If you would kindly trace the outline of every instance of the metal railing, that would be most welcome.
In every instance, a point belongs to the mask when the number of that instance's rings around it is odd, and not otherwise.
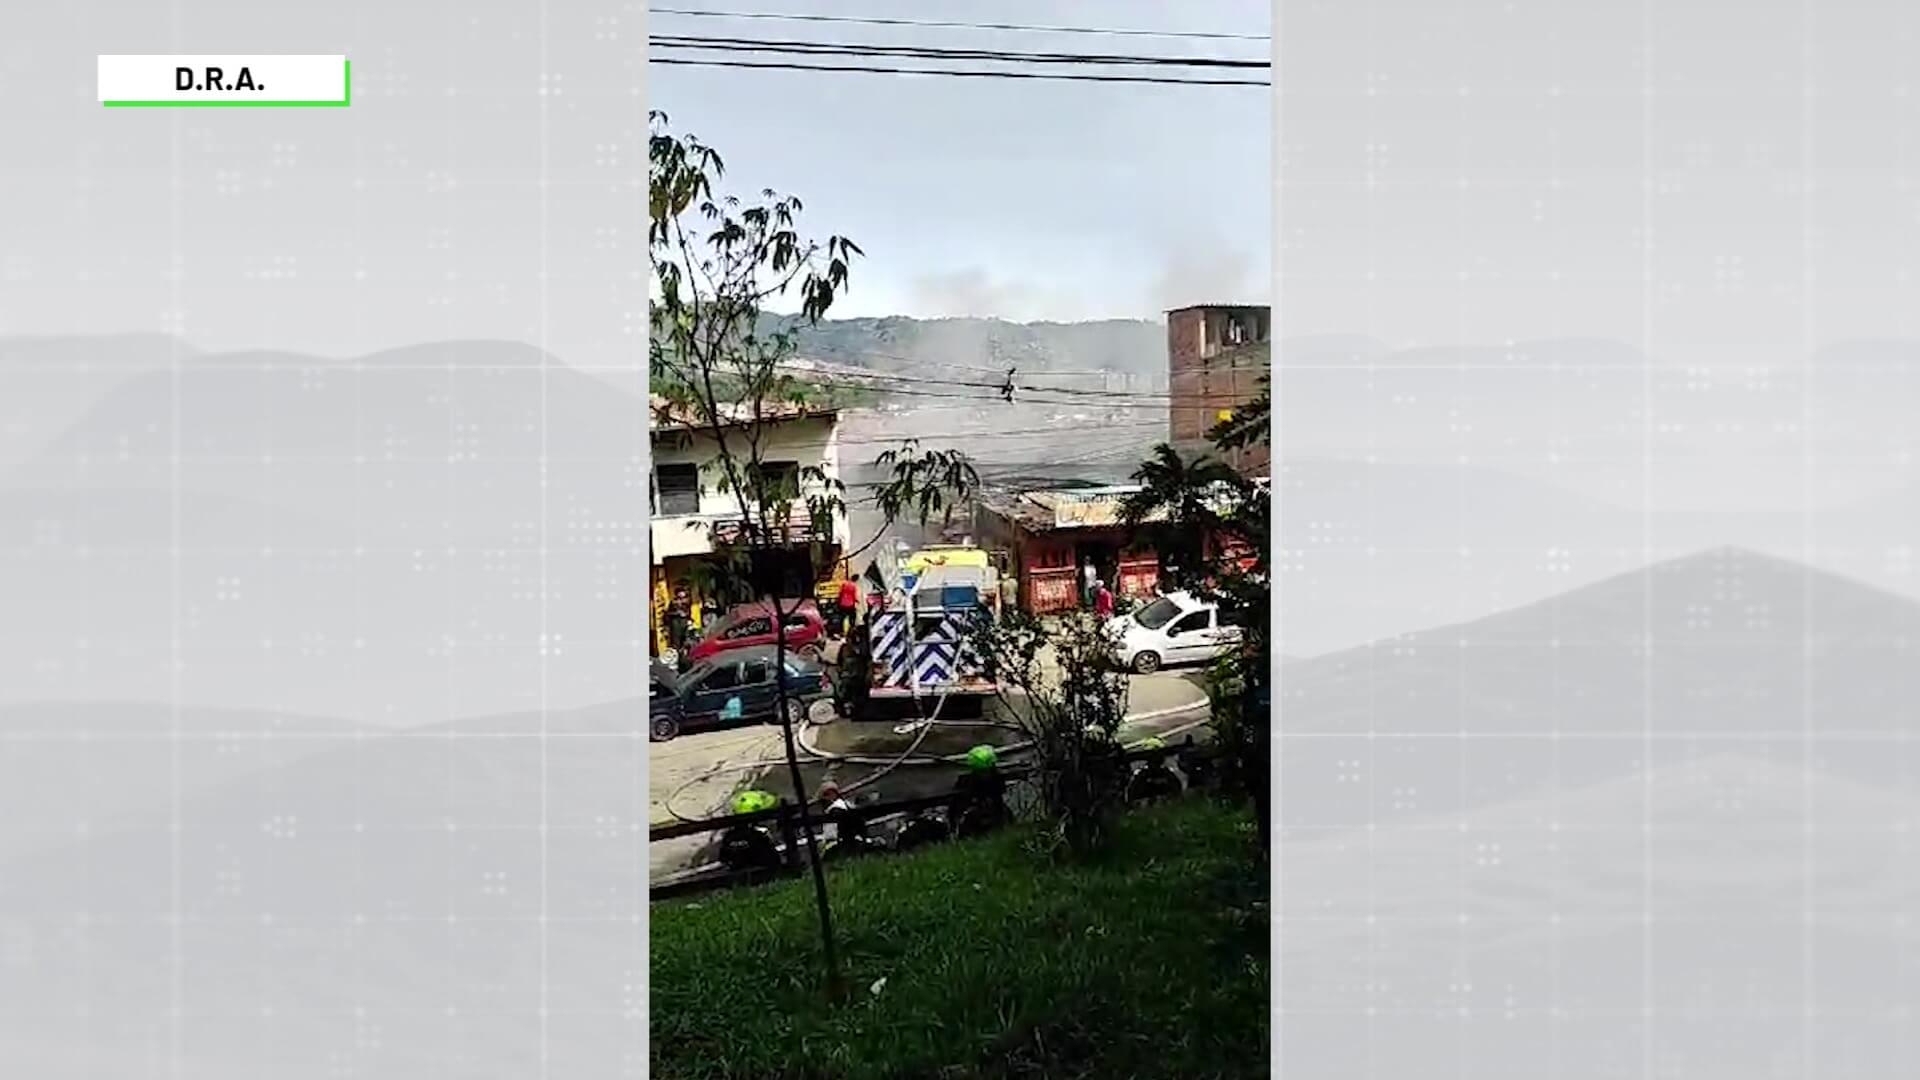
[[[772,823],[779,836],[780,866],[737,871],[699,867],[650,886],[650,899],[657,900],[798,875],[808,868],[801,830],[801,804],[784,801],[771,809],[650,826],[649,843],[723,832],[735,827]],[[951,791],[940,794],[879,802],[854,808],[849,815],[867,826],[885,820],[954,806],[964,795]],[[1211,762],[1218,752],[1204,745],[1126,750],[1118,759],[1130,774],[1132,765],[1160,754],[1186,765],[1197,759]],[[1001,770],[1010,792],[1023,785],[1030,787],[1035,767],[1021,766]],[[808,822],[817,827],[845,819],[838,815],[830,819],[823,807],[809,810]],[[1011,801],[1030,803],[1036,797],[1029,793],[1028,799]]]

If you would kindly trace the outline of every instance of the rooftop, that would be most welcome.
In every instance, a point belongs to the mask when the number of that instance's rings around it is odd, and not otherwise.
[[[692,410],[677,405],[658,395],[649,395],[649,431],[691,430],[707,427],[705,419]],[[803,405],[790,402],[762,402],[760,423],[777,423],[812,419],[835,420],[839,414],[837,409]],[[754,423],[752,402],[724,402],[719,404],[722,420],[727,426],[746,427]]]
[[[1141,485],[1133,484],[1089,488],[990,493],[980,497],[981,504],[1002,517],[1035,531],[1049,531],[1057,529],[1112,526],[1120,523],[1120,503],[1125,496],[1141,490]]]
[[[1226,303],[1198,303],[1170,309],[1165,314],[1174,314],[1187,311],[1202,310],[1249,311],[1270,311],[1270,304]]]
[[[978,500],[981,506],[1016,524],[1036,532],[1064,529],[1106,527],[1120,524],[1120,504],[1124,497],[1141,489],[1142,485],[1130,484],[1095,488],[1050,490],[1019,492],[995,491],[982,494]],[[1147,515],[1147,521],[1160,520],[1165,516],[1163,511]],[[1256,477],[1252,482],[1265,488],[1269,482],[1266,477]]]

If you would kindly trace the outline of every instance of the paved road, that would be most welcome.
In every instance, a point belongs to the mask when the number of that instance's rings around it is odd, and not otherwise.
[[[787,797],[791,794],[780,728],[769,725],[690,734],[650,746],[650,811],[654,822],[723,814],[733,793],[750,782]],[[885,765],[910,745],[914,736],[897,734],[892,723],[853,724],[831,719],[831,709],[824,702],[816,705],[816,720],[826,721],[803,736],[823,753],[855,755],[866,760],[829,760],[803,754],[802,787],[810,795],[828,777],[844,785],[863,784],[862,789],[884,799],[909,798],[947,790],[954,771],[938,765],[904,765],[876,777]],[[1198,729],[1207,718],[1207,702],[1191,671],[1167,671],[1129,678],[1129,719],[1120,732],[1125,741]],[[655,876],[677,871],[702,860],[702,852],[714,842],[709,836],[650,844],[650,865]],[[979,741],[1014,737],[1000,730],[970,726],[934,729],[918,747],[917,754],[954,754]]]

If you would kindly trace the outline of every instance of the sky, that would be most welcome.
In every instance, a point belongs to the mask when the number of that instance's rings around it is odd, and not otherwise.
[[[867,252],[852,289],[834,315],[997,316],[1023,321],[1158,316],[1167,308],[1208,301],[1267,302],[1270,290],[1272,97],[1269,89],[805,73],[649,65],[648,105],[669,113],[674,130],[694,134],[721,152],[739,192],[771,187],[802,198],[808,231],[848,235]],[[1271,46],[1262,42],[721,20],[649,12],[649,33],[1048,51],[1265,58]],[[1266,35],[1272,14],[1265,1],[949,2],[898,12],[916,19]],[[781,11],[871,15],[873,4],[798,1],[778,6]],[[749,5],[683,5],[717,10],[755,10]]]

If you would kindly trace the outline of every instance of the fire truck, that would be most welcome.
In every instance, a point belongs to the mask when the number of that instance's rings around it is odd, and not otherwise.
[[[1000,617],[999,573],[980,549],[960,546],[925,549],[905,557],[886,578],[885,603],[870,614],[868,630],[869,655],[864,695],[873,711],[910,710],[913,700],[945,696],[979,699],[996,693],[998,688],[987,676],[969,637],[980,620]]]

